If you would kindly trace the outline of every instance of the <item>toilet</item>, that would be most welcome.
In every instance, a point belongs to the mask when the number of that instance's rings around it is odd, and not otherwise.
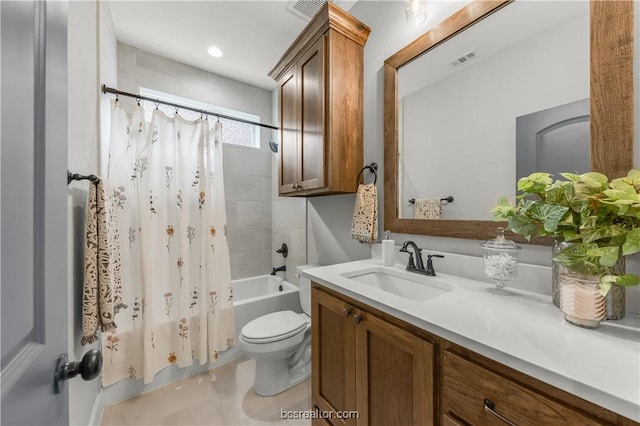
[[[301,306],[303,312],[299,314],[289,310],[274,312],[257,318],[249,322],[242,328],[238,341],[238,347],[248,357],[256,360],[254,390],[260,396],[271,396],[284,391],[310,377],[311,368],[311,283],[309,279],[299,276],[299,294]],[[298,274],[305,269],[316,267],[320,265],[301,265],[296,268]]]

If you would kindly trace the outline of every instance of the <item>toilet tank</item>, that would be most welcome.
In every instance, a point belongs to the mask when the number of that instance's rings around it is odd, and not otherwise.
[[[311,282],[309,278],[303,277],[301,273],[303,270],[318,267],[322,265],[318,265],[310,264],[308,265],[299,265],[296,269],[296,271],[299,275],[299,279],[298,283],[299,287],[299,294],[301,307],[303,312],[310,316],[311,316]]]

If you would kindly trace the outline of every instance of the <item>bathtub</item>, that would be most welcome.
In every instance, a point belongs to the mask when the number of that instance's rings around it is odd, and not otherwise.
[[[266,314],[283,310],[291,310],[300,314],[301,310],[299,295],[299,290],[297,286],[276,276],[267,275],[259,276],[242,279],[232,281],[234,301],[233,301],[236,337],[238,337],[243,327],[252,320]]]

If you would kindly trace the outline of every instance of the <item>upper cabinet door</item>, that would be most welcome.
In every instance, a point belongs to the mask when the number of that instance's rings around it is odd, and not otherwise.
[[[294,191],[299,180],[298,155],[299,155],[298,140],[299,128],[298,121],[299,109],[297,81],[295,69],[287,73],[282,79],[279,85],[279,107],[281,131],[280,146],[279,185],[279,193],[283,194]]]
[[[324,47],[326,36],[324,36],[301,58],[299,71],[300,83],[301,120],[300,143],[301,152],[300,159],[300,181],[301,189],[314,189],[326,186],[324,168],[324,129],[325,117],[324,113],[325,105],[324,98],[325,66]]]

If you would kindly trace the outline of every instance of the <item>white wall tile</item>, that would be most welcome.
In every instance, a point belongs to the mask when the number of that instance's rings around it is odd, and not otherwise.
[[[228,170],[241,170],[242,174],[256,176],[271,177],[271,162],[270,160],[271,152],[267,150],[243,147],[237,147],[230,145],[224,145],[223,158],[224,156],[224,166],[231,168]]]
[[[262,184],[263,178],[259,176],[252,176],[243,174],[225,173],[224,181],[225,191],[225,196],[226,200],[241,201],[257,201],[262,200]],[[231,169],[229,168],[225,161],[225,170]]]
[[[239,227],[246,226],[271,226],[271,208],[270,201],[237,201],[237,219]]]

